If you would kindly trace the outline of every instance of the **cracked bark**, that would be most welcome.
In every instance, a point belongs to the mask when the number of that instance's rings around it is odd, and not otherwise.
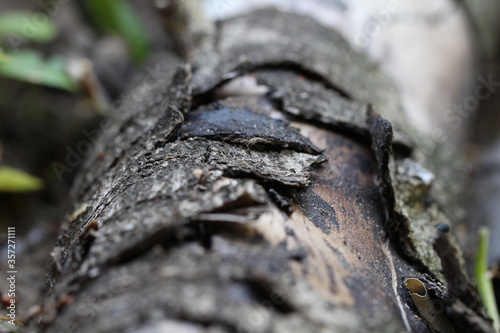
[[[455,217],[444,214],[438,206],[452,200],[454,193],[445,198],[432,187],[441,180],[425,168],[429,156],[419,152],[420,138],[403,116],[396,90],[377,67],[355,52],[332,31],[305,17],[264,10],[220,22],[211,41],[185,63],[173,53],[164,58],[173,70],[155,85],[144,82],[131,92],[105,130],[74,184],[72,199],[77,214],[70,214],[53,254],[53,261],[47,279],[49,288],[41,321],[41,331],[116,332],[120,331],[251,332],[428,332],[433,323],[422,321],[404,283],[407,278],[418,278],[424,282],[432,299],[451,322],[456,332],[492,332],[491,324],[463,270],[461,254],[450,234],[442,234],[437,227]]]

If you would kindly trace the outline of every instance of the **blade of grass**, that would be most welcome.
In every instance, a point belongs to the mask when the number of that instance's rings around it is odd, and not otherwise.
[[[9,60],[0,62],[0,76],[6,77],[35,84],[66,90],[74,93],[78,89],[78,84],[66,71],[66,67],[64,62],[60,57],[54,56],[48,59],[43,59],[41,55],[36,51],[32,50],[25,50],[12,54],[3,54],[2,57]]]
[[[3,53],[0,48],[0,64],[8,62],[12,60],[12,58],[8,56],[4,53]]]
[[[127,43],[134,59],[139,62],[145,59],[149,52],[149,43],[145,32],[142,27],[140,22],[132,10],[126,2],[121,0],[88,0],[83,2],[87,9],[91,17],[99,27],[105,31],[118,33]]]
[[[8,317],[6,317],[2,316],[1,318],[0,316],[0,323],[5,327],[11,332],[15,333],[19,333],[19,331],[13,327],[17,326],[16,325],[23,327],[24,325],[22,322],[15,320],[14,321],[15,326],[11,324],[12,320]]]
[[[16,329],[12,327],[12,325],[6,322],[2,321],[0,321],[1,326],[2,326],[9,330],[10,332],[14,333],[18,333],[20,332]]]
[[[57,31],[56,27],[51,18],[46,15],[38,12],[35,20],[35,13],[29,12],[11,12],[6,14],[0,15],[0,35],[6,36],[15,35],[21,36],[27,40],[42,43],[50,42],[56,37]]]
[[[486,228],[481,228],[479,232],[479,241],[475,267],[475,274],[479,293],[484,305],[494,322],[494,327],[498,332],[500,328],[500,319],[492,282],[488,268],[488,259],[489,237],[489,230]]]
[[[42,188],[43,184],[42,180],[20,170],[8,167],[0,167],[0,192],[25,192],[38,190]]]

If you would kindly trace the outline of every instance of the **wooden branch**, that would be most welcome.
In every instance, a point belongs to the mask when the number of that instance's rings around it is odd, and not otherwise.
[[[46,332],[77,328],[83,332],[156,331],[231,332],[429,332],[427,325],[420,318],[404,282],[409,278],[419,279],[456,332],[492,332],[491,324],[479,305],[465,304],[455,289],[467,287],[467,295],[476,295],[465,276],[465,286],[458,286],[449,278],[464,275],[460,254],[451,238],[436,254],[430,240],[438,234],[437,226],[447,221],[431,194],[432,175],[413,158],[420,141],[401,111],[396,92],[389,80],[362,56],[352,51],[334,32],[305,17],[266,10],[223,22],[219,26],[213,47],[194,54],[187,66],[173,56],[176,73],[153,87],[145,83],[124,100],[117,118],[110,122],[74,186],[73,205],[80,210],[67,223],[57,245],[48,279],[49,287],[42,322]],[[442,265],[438,253],[448,254]]]

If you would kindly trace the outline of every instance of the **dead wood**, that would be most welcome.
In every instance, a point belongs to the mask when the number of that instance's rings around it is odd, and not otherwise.
[[[157,84],[143,83],[130,93],[106,129],[76,181],[72,199],[77,213],[67,222],[59,240],[48,277],[49,290],[41,323],[44,331],[115,332],[370,332],[427,332],[439,323],[422,321],[404,283],[407,278],[419,278],[427,288],[433,305],[448,318],[456,332],[493,332],[490,324],[464,272],[460,252],[449,234],[443,236],[437,226],[451,223],[438,204],[449,199],[435,198],[433,174],[424,167],[427,156],[418,150],[421,139],[404,117],[395,88],[376,67],[350,48],[336,33],[305,17],[267,9],[219,23],[210,41],[186,63],[172,53],[166,58],[173,71]]]

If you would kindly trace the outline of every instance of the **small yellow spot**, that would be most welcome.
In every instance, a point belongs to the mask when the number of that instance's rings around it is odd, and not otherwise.
[[[69,224],[70,223],[75,221],[80,215],[84,213],[89,206],[89,204],[87,203],[83,203],[85,204],[80,205],[71,215],[68,219]]]

